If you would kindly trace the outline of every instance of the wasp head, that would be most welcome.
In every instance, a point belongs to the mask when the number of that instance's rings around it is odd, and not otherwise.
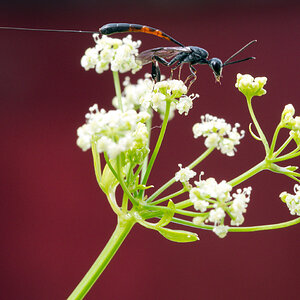
[[[220,83],[220,79],[222,75],[223,64],[221,60],[217,58],[213,58],[208,61],[208,64],[213,71],[216,81]]]

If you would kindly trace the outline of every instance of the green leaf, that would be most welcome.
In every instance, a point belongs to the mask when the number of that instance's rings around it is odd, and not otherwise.
[[[155,187],[153,185],[147,186],[139,184],[139,185],[136,186],[135,190],[139,190],[137,189],[141,190],[144,190],[149,189]]]
[[[161,219],[156,225],[156,227],[163,227],[169,224],[171,221],[174,215],[175,211],[175,205],[171,199],[170,199],[168,203],[168,208],[170,208],[170,211],[166,211],[163,215]]]
[[[286,169],[293,172],[297,170],[299,168],[296,166],[287,166]]]
[[[107,194],[113,192],[119,183],[117,179],[110,169],[108,165],[106,164],[104,168],[100,182],[100,186],[104,193]],[[110,160],[110,162],[113,168],[116,169],[116,164],[117,164],[116,160]]]
[[[166,228],[161,228],[156,230],[160,231],[158,232],[161,234],[167,239],[172,241],[181,243],[192,242],[199,240],[198,235],[195,233],[190,232],[181,230],[174,230]]]

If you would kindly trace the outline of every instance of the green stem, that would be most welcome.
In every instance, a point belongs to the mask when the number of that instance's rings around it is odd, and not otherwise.
[[[264,161],[261,162],[244,173],[228,182],[232,187],[233,187],[239,184],[249,178],[253,176],[259,172],[265,169],[267,169],[267,163]]]
[[[128,234],[132,228],[135,222],[132,218],[128,219],[119,218],[117,226],[110,239],[101,253],[92,266],[69,297],[68,300],[78,300],[83,299],[93,285],[99,277],[115,254]]]
[[[300,217],[286,222],[284,222],[275,224],[265,225],[256,226],[242,227],[230,227],[228,228],[228,232],[248,232],[261,231],[268,230],[279,229],[295,225],[300,223]],[[195,228],[199,228],[209,230],[213,230],[215,226],[209,225],[195,225],[193,222],[185,220],[178,218],[174,218],[174,216],[171,222],[174,223],[184,225]]]
[[[293,137],[289,136],[286,140],[276,152],[275,150],[275,154],[274,152],[273,157],[278,157],[278,156],[288,145],[293,139]],[[271,152],[270,154],[272,154]]]
[[[280,223],[275,224],[256,226],[242,227],[232,228],[234,227],[229,228],[228,232],[248,232],[261,231],[268,230],[279,229],[289,227],[300,223],[300,218],[296,218],[296,219]]]
[[[158,139],[155,147],[148,165],[144,176],[142,180],[142,185],[146,185],[153,165],[160,149],[163,139],[166,129],[168,121],[171,103],[170,101],[166,101],[166,109],[164,118],[163,122]],[[140,195],[140,197],[143,193],[143,190],[141,190]]]
[[[178,196],[187,191],[187,190],[188,189],[184,188],[180,190],[164,197],[157,200],[151,203],[152,205],[156,205],[168,200],[172,198],[174,198]]]
[[[205,159],[215,148],[216,147],[211,147],[209,148],[190,164],[189,163],[188,168],[192,170],[192,169]]]
[[[98,151],[97,150],[96,142],[94,141],[92,141],[91,145],[93,158],[94,166],[95,175],[98,183],[101,189],[101,183],[100,185],[101,179],[101,163]]]
[[[277,162],[290,159],[294,158],[298,156],[300,156],[300,152],[297,152],[299,149],[300,148],[299,146],[298,148],[297,146],[298,150],[297,149],[293,150],[293,151],[285,155],[284,155],[272,160],[272,162]],[[297,151],[295,151],[295,150],[297,150]]]
[[[204,216],[210,214],[206,212],[204,213],[195,212],[186,210],[179,209],[175,209],[175,214],[177,214],[193,217]]]
[[[162,186],[147,199],[147,202],[150,202],[157,198],[161,193],[169,187],[176,182],[175,177],[172,178]],[[191,170],[208,156],[215,148],[216,147],[212,147],[210,148],[209,148],[196,159],[191,163],[188,166]]]
[[[253,110],[251,101],[252,97],[247,97],[247,102],[249,111],[252,119],[260,137],[263,144],[264,145],[266,154],[270,153],[269,152],[269,146],[266,138],[256,118]]]
[[[274,133],[270,148],[270,155],[272,155],[274,151],[278,135],[281,128],[281,127],[279,124],[276,128],[275,132]]]
[[[149,134],[147,142],[147,146],[149,149],[150,145],[151,131],[152,121],[152,117],[150,117],[146,122],[146,126]],[[144,160],[142,165],[141,180],[144,178],[147,168],[149,156],[149,152]],[[148,112],[151,116],[151,112],[148,111]]]
[[[122,208],[122,212],[125,213],[127,212],[128,208],[128,198],[126,194],[127,193],[123,193]]]
[[[104,152],[104,156],[107,164],[111,171],[115,177],[119,182],[122,188],[124,193],[126,193],[129,199],[131,200],[132,204],[138,206],[138,201],[134,198],[125,184],[123,179],[121,175],[120,178],[117,173],[111,164],[108,157],[106,152]]]
[[[118,101],[118,107],[123,113],[122,97],[120,84],[119,75],[117,71],[113,71],[113,77],[115,89],[116,94]]]
[[[186,199],[188,200],[185,200],[175,204],[175,207],[178,209],[184,209],[193,205],[192,201],[190,199]]]
[[[94,169],[97,182],[100,188],[102,189],[101,182],[101,163],[99,154],[97,150],[96,143],[95,141],[92,141],[92,152],[94,165]],[[114,212],[118,215],[120,215],[121,211],[116,203],[114,194],[106,194],[108,200]]]

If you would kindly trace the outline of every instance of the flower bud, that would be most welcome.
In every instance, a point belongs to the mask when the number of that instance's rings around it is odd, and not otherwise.
[[[266,90],[263,88],[267,81],[267,77],[259,77],[253,78],[251,75],[247,74],[243,75],[239,73],[238,75],[237,73],[237,80],[235,85],[239,90],[242,93],[247,97],[251,98],[254,96],[260,96],[266,94]]]

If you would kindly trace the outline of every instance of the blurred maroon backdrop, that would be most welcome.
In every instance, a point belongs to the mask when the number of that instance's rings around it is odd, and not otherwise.
[[[97,257],[114,230],[116,219],[94,178],[91,153],[83,153],[76,145],[76,128],[83,124],[88,107],[95,103],[106,109],[111,109],[111,99],[114,95],[112,75],[108,72],[98,76],[94,71],[85,72],[80,66],[80,59],[86,48],[93,45],[91,35],[8,31],[0,31],[0,74],[1,182],[0,196],[1,202],[1,299],[66,299]],[[157,186],[174,175],[178,163],[187,164],[199,153],[204,150],[203,141],[192,139],[191,126],[206,112],[222,117],[231,123],[240,122],[242,127],[247,130],[250,119],[243,96],[234,87],[237,72],[268,77],[267,95],[254,100],[254,105],[257,116],[270,139],[285,104],[293,103],[299,115],[299,87],[295,87],[299,79],[299,5],[289,1],[122,1],[98,1],[60,1],[43,4],[39,1],[14,1],[0,4],[1,26],[15,26],[45,28],[95,30],[105,23],[118,21],[146,24],[160,28],[185,44],[202,46],[210,52],[210,57],[216,56],[225,59],[247,42],[258,38],[258,42],[240,56],[254,55],[258,60],[230,66],[224,70],[222,85],[215,84],[211,70],[206,66],[198,66],[198,79],[191,89],[201,95],[188,117],[179,116],[169,124],[168,133],[150,182]],[[299,226],[279,230],[253,233],[231,233],[224,239],[219,239],[212,232],[199,231],[200,241],[192,244],[178,244],[167,241],[154,231],[147,230],[136,225],[100,279],[88,294],[87,299],[295,299],[299,296]],[[277,196],[284,190],[292,192],[294,182],[282,176],[266,172],[260,174],[241,186],[253,185],[253,191],[245,222],[247,226],[281,222],[292,219],[286,207]],[[196,170],[205,170],[205,177],[214,176],[217,180],[233,178],[263,159],[263,148],[248,132],[235,157],[231,158],[215,153]],[[147,35],[136,34],[135,38],[143,40],[142,49],[164,45],[173,46],[166,41]],[[141,77],[150,70],[147,66],[134,77]],[[156,126],[161,123],[156,117]],[[293,162],[299,165],[299,159]]]

